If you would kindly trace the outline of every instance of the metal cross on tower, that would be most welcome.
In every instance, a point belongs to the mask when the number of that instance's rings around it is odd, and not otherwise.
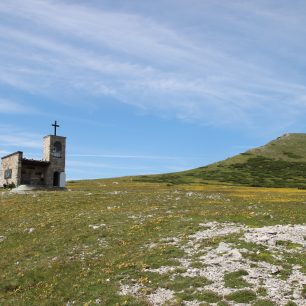
[[[56,119],[54,124],[51,125],[54,127],[54,136],[56,136],[56,133],[57,127],[60,127],[57,123]]]

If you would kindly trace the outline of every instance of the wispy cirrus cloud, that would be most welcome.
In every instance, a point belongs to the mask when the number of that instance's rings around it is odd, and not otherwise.
[[[158,169],[148,166],[139,166],[137,167],[133,166],[129,166],[117,165],[113,163],[107,163],[95,162],[85,161],[69,160],[67,163],[69,167],[74,169],[75,170],[80,169],[80,171],[86,171],[86,169],[99,169],[103,168],[107,169],[128,170],[135,170],[133,171],[141,170],[154,171],[158,170]]]
[[[35,110],[34,110],[32,106],[28,106],[8,99],[4,99],[0,98],[0,113],[5,114],[21,114],[32,113],[32,114],[37,111]]]
[[[31,148],[35,149],[43,147],[42,146],[41,137],[42,136],[37,134],[28,132],[20,129],[11,125],[0,125],[0,140],[1,146],[5,152],[12,152],[10,151],[18,147],[18,151],[24,147],[25,148]]]
[[[173,116],[183,120],[200,122],[210,125],[229,125],[255,127],[259,125],[271,128],[289,127],[306,113],[306,79],[302,69],[306,62],[304,47],[305,21],[302,12],[306,5],[300,4],[293,8],[285,3],[276,9],[270,7],[276,1],[258,1],[254,2],[236,1],[227,2],[213,1],[193,1],[194,8],[190,6],[184,12],[185,1],[178,1],[178,9],[172,6],[173,14],[179,16],[184,13],[187,21],[180,18],[164,19],[159,16],[139,10],[118,10],[99,6],[47,0],[14,0],[0,3],[0,38],[0,49],[1,61],[0,82],[32,92],[38,92],[48,95],[61,95],[66,92],[80,91],[100,97],[110,96],[121,102],[161,116]],[[171,6],[171,0],[159,4]]]
[[[148,155],[133,155],[111,154],[69,154],[68,156],[72,157],[97,158],[105,158],[124,159],[146,159],[151,160],[149,159],[164,160],[173,160],[177,159],[177,157],[169,156]]]
[[[69,176],[69,178],[73,178],[75,179],[79,177],[81,178],[85,175],[87,178],[108,177],[116,177],[124,175],[130,175],[154,173],[161,171],[164,172],[177,171],[181,171],[185,169],[179,166],[164,164],[166,165],[153,165],[149,166],[147,165],[123,164],[119,164],[112,162],[103,163],[103,162],[82,161],[78,160],[71,160],[71,159],[67,161],[67,165]]]

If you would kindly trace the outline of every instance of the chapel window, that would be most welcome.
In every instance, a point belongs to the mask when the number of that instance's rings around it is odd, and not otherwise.
[[[13,178],[12,177],[12,170],[10,169],[6,169],[8,170],[5,170],[4,174],[4,178],[7,179]]]

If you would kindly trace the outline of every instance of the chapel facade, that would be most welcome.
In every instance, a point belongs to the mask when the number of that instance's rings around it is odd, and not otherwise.
[[[0,184],[3,186],[7,185],[8,186],[13,184],[17,187],[21,185],[28,185],[40,187],[65,187],[65,183],[66,179],[65,174],[66,140],[66,137],[56,135],[56,127],[59,127],[55,120],[55,129],[54,135],[48,135],[43,138],[43,156],[42,160],[27,159],[23,156],[23,152],[18,151],[2,157],[2,160]]]

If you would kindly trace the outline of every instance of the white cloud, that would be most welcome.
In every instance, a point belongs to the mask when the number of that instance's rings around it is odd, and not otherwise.
[[[177,157],[168,156],[164,156],[144,155],[131,155],[113,154],[71,154],[67,156],[73,157],[77,157],[94,158],[106,158],[125,159],[147,159],[166,160],[170,160],[177,159]]]
[[[304,51],[305,18],[299,10],[281,6],[273,10],[263,1],[251,2],[240,1],[226,2],[205,1],[205,8],[197,9],[204,5],[202,1],[193,1],[195,9],[188,8],[200,21],[190,29],[189,23],[179,18],[171,22],[156,16],[129,11],[104,10],[90,6],[47,0],[12,0],[0,3],[0,13],[15,22],[0,22],[0,61],[1,65],[0,82],[32,92],[38,92],[62,97],[63,93],[81,91],[89,95],[111,96],[124,103],[164,116],[175,116],[182,120],[202,122],[217,125],[270,126],[275,127],[292,124],[306,112],[305,98],[306,94],[305,77],[299,65],[305,65],[306,59]],[[185,5],[183,0],[179,6]]]
[[[38,25],[44,29],[60,32],[63,36],[66,34],[73,38],[80,38],[85,41],[94,45],[104,46],[121,52],[139,56],[148,57],[160,55],[168,55],[167,58],[181,56],[185,54],[184,49],[189,49],[188,44],[191,42],[179,35],[174,31],[160,25],[152,19],[135,14],[119,12],[98,10],[84,5],[80,6],[56,1],[48,1],[30,0],[26,1],[14,0],[7,3],[0,3],[0,9],[10,15],[17,16],[34,25]],[[175,48],[176,44],[181,48]],[[55,34],[49,31],[49,34]]]
[[[68,158],[67,163],[67,174],[69,179],[86,178],[116,177],[124,175],[136,175],[158,173],[162,172],[181,171],[185,169],[178,165],[156,165],[156,167],[153,165],[149,166],[141,164],[134,165],[125,163],[121,165],[115,162],[110,163],[106,163],[86,161],[72,160]]]
[[[42,148],[42,139],[41,135],[36,134],[24,131],[10,125],[4,126],[6,125],[0,125],[0,142],[5,151],[10,151],[7,149],[14,149],[16,146],[18,150],[22,150],[22,148]]]
[[[0,98],[0,113],[5,114],[20,114],[29,113],[34,111],[32,107],[21,104],[11,100],[5,99]]]

